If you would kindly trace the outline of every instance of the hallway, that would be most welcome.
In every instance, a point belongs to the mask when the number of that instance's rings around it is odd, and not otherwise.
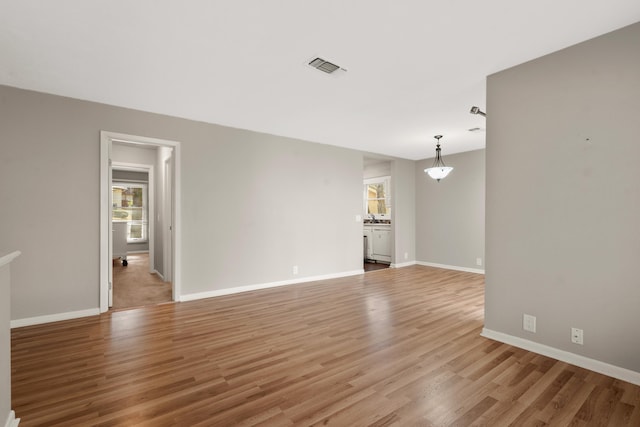
[[[113,271],[113,309],[120,309],[151,305],[172,301],[172,283],[163,281],[158,275],[149,273],[149,253],[135,253],[127,256],[128,266],[123,267],[121,262],[118,261],[114,262]]]

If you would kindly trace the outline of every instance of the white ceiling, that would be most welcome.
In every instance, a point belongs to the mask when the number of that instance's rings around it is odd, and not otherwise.
[[[474,104],[485,110],[485,77],[492,73],[639,21],[640,0],[542,0],[525,2],[510,0],[467,1],[389,0],[243,0],[137,0],[39,0],[2,0],[0,15],[0,84],[285,136],[410,159],[434,157],[435,134],[443,134],[443,155],[484,147],[485,132],[470,133],[467,129],[486,126],[484,117],[468,114]],[[328,75],[305,65],[317,55],[349,70],[338,76]]]

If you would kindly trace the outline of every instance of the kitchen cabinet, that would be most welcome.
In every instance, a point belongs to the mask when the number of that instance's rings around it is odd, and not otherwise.
[[[364,225],[364,236],[366,236],[367,246],[367,258],[373,260],[391,263],[391,229],[390,225]]]

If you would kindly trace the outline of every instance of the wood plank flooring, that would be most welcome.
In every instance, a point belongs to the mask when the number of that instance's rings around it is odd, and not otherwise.
[[[375,262],[364,262],[364,270],[365,272],[370,271],[380,270],[381,269],[390,268],[390,264],[379,262],[381,263]]]
[[[157,275],[149,272],[149,253],[134,253],[127,256],[128,264],[125,268],[119,260],[114,262],[113,271],[113,309],[129,308],[162,303],[172,301],[172,284],[169,282],[165,282]]]
[[[117,311],[93,317],[12,330],[12,405],[23,426],[116,426],[120,425],[175,426],[508,426],[640,426],[640,387],[478,336],[483,325],[483,275],[417,266],[396,269],[385,269],[351,277],[282,287],[203,300]]]

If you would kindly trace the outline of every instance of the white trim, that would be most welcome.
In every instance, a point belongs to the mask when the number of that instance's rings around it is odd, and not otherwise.
[[[424,266],[453,270],[474,273],[481,274],[485,274],[485,269],[479,269],[464,267],[449,265],[420,261],[416,261],[416,264]]]
[[[15,251],[1,257],[0,258],[0,267],[10,263],[16,258],[21,255],[21,251]]]
[[[410,262],[398,263],[392,263],[390,264],[390,268],[401,268],[416,265],[416,261],[408,261]]]
[[[314,276],[292,280],[288,280],[266,283],[242,286],[209,291],[197,293],[182,295],[180,299],[182,302],[233,294],[238,293],[264,289],[282,286],[299,284],[316,281],[339,278],[357,275],[364,274],[364,269],[356,270],[333,274]]]
[[[640,372],[630,370],[566,351],[507,334],[484,328],[483,328],[481,336],[549,357],[583,368],[637,385],[640,385]]]
[[[109,202],[111,193],[110,173],[110,152],[111,140],[105,132],[100,132],[100,233],[99,286],[99,296],[100,312],[104,312],[108,310],[109,300],[109,279],[111,258],[110,237],[111,219]]]
[[[66,320],[85,317],[100,315],[100,308],[92,308],[94,309],[89,309],[71,312],[60,313],[49,315],[37,316],[35,317],[11,320],[10,324],[11,328],[15,328],[35,325]]]
[[[108,196],[110,191],[109,174],[109,148],[113,142],[170,147],[173,149],[174,163],[174,180],[175,186],[174,191],[175,215],[173,219],[172,229],[175,243],[174,247],[173,276],[173,301],[179,301],[181,292],[181,146],[180,142],[147,137],[137,136],[105,131],[100,131],[100,247],[100,312],[108,312],[109,268],[111,261],[109,255],[109,244],[110,222]]]
[[[162,199],[160,203],[163,229],[162,230],[163,259],[162,263],[163,267],[163,280],[168,281],[173,281],[173,257],[175,244],[173,230],[173,224],[175,216],[175,195],[173,177],[175,173],[175,159],[172,155],[166,156],[166,151],[160,150],[158,153],[158,161],[159,165],[162,169],[163,182],[161,183],[162,189]]]
[[[8,415],[5,425],[5,427],[17,427],[20,421],[20,418],[15,418],[15,411],[11,410]]]
[[[156,275],[160,278],[163,280],[161,281],[165,281],[164,277],[161,273],[154,269],[151,273]]]

